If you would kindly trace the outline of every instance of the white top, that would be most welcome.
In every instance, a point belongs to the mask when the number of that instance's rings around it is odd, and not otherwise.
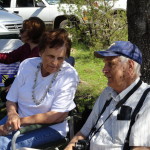
[[[146,147],[150,147],[150,131],[149,133],[150,129],[150,106],[148,103],[147,108],[146,110],[145,108],[145,110],[138,118],[132,128],[130,139],[130,143],[131,147],[133,145],[138,145]]]
[[[121,150],[124,143],[129,126],[130,120],[117,120],[117,115],[119,114],[120,110],[113,111],[116,105],[134,86],[139,80],[138,78],[137,80],[126,89],[119,94],[117,96],[117,94],[112,88],[108,87],[105,89],[97,100],[91,113],[87,121],[84,125],[81,130],[81,133],[86,136],[88,135],[90,130],[97,120],[98,117],[106,101],[112,98],[111,102],[102,115],[99,120],[96,126],[96,129],[100,127],[111,112],[113,113],[110,117],[104,124],[98,133],[95,134],[90,143],[90,149],[93,150]],[[149,87],[146,83],[142,83],[142,85],[134,92],[132,96],[129,97],[129,98],[124,105],[129,106],[132,108],[132,113],[138,101],[145,90]],[[139,117],[141,113],[145,110],[148,105],[148,99],[150,98],[150,94],[148,94],[148,95],[139,114]],[[140,146],[140,138],[136,138],[138,139],[133,139],[136,141],[136,145],[132,142],[133,144],[132,146]],[[146,125],[141,122],[142,126]],[[135,130],[136,134],[139,130]],[[131,137],[130,141],[134,141]],[[135,126],[139,124],[136,122]]]
[[[7,100],[17,103],[18,103],[18,112],[20,116],[20,117],[24,117],[29,116],[40,113],[44,113],[49,111],[64,112],[68,112],[73,109],[75,105],[74,101],[73,101],[76,89],[79,81],[78,76],[76,71],[71,65],[64,61],[62,65],[61,69],[58,74],[50,89],[47,93],[46,96],[40,105],[35,105],[35,104],[32,99],[32,93],[35,77],[35,72],[37,72],[37,67],[40,63],[42,58],[38,57],[36,58],[30,58],[25,60],[20,64],[19,69],[17,76],[12,85],[7,96]],[[40,70],[37,77],[37,85],[35,89],[36,96],[35,94],[35,96],[37,100],[41,99],[41,98],[45,92],[51,81],[54,74],[54,73],[46,77],[42,77],[41,72]],[[67,131],[68,130],[66,120],[65,122],[55,125],[51,127],[58,131],[65,136]]]

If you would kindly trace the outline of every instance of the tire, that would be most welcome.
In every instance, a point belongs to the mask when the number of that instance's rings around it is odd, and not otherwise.
[[[59,28],[63,28],[67,29],[68,28],[72,28],[73,26],[74,25],[70,22],[72,21],[70,21],[66,19],[67,20],[64,20],[60,23]]]
[[[67,20],[64,20],[60,23],[59,28],[62,28],[67,30],[69,34],[69,38],[72,40],[73,40],[73,36],[70,30],[71,29],[75,27],[76,26],[72,26],[74,25],[70,22],[72,21],[70,21],[66,19]]]

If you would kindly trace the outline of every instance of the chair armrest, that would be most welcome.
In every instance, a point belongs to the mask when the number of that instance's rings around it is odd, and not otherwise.
[[[34,130],[39,129],[43,127],[50,126],[47,124],[32,124],[34,125],[30,125],[20,128],[19,130],[21,135],[22,134],[23,134]]]
[[[11,142],[12,148],[12,150],[16,150],[16,148],[15,144],[17,139],[20,134],[24,134],[31,131],[39,129],[45,127],[52,125],[53,124],[35,124],[31,125],[25,126],[19,129],[14,135]],[[65,120],[67,121],[71,121],[72,122],[73,120],[73,116],[68,116],[68,118],[67,116]],[[74,132],[72,132],[71,134],[71,138],[73,136]],[[73,130],[73,129],[74,128],[70,129]],[[57,124],[56,122],[55,124]],[[70,123],[72,124],[74,123]]]
[[[16,150],[16,145],[15,144],[17,139],[20,134],[23,134],[34,130],[47,126],[49,126],[44,124],[45,125],[38,124],[34,124],[36,125],[31,125],[20,128],[17,132],[13,135],[11,143],[12,147],[12,150]]]

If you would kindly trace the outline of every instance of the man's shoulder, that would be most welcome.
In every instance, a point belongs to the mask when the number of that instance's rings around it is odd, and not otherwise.
[[[102,94],[101,92],[99,98],[98,96],[98,101],[102,102],[103,101],[109,100],[110,99],[113,94],[114,96],[113,92],[114,94],[114,90],[110,87],[109,86],[105,88],[102,92]]]
[[[144,82],[143,81],[140,87],[139,87],[137,91],[135,91],[135,94],[139,94],[139,96],[143,94],[149,87],[150,89],[150,85]],[[148,95],[150,95],[150,92],[148,92]]]
[[[141,89],[144,90],[148,88],[150,88],[150,85],[148,83],[144,82],[142,82]]]
[[[138,95],[142,95],[140,97],[144,96],[144,93],[146,95],[145,98],[146,99],[144,103],[144,106],[146,104],[147,106],[147,103],[150,107],[149,98],[150,100],[150,85],[146,83],[143,82],[141,86],[138,91],[140,94]]]
[[[101,94],[104,94],[109,95],[113,93],[114,93],[114,91],[111,87],[107,86],[103,91]]]

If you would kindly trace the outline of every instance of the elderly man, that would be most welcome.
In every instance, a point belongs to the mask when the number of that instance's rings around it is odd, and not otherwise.
[[[150,86],[140,80],[140,69],[142,62],[142,56],[140,51],[136,45],[128,41],[116,41],[105,51],[97,51],[94,53],[96,57],[103,59],[105,64],[103,70],[104,75],[108,78],[108,87],[106,87],[97,100],[91,113],[86,122],[79,132],[78,132],[65,149],[65,150],[69,150],[76,149],[82,145],[86,145],[84,139],[86,139],[87,143],[90,143],[89,150],[127,150],[131,149],[136,150],[147,150],[150,144],[150,140],[144,137],[146,137],[142,131],[147,131],[148,136],[148,126],[145,125],[145,116],[143,115],[150,105],[148,105],[150,97],[150,94],[147,92],[144,99],[145,100],[140,111],[136,115],[134,124],[131,126],[131,130],[128,141],[129,141],[128,147],[125,147],[125,141],[127,141],[127,134],[129,130],[132,115],[139,101],[143,95],[144,91],[150,87]],[[139,129],[139,123],[142,128],[146,128],[143,130]],[[144,123],[140,122],[142,117],[143,122]]]

